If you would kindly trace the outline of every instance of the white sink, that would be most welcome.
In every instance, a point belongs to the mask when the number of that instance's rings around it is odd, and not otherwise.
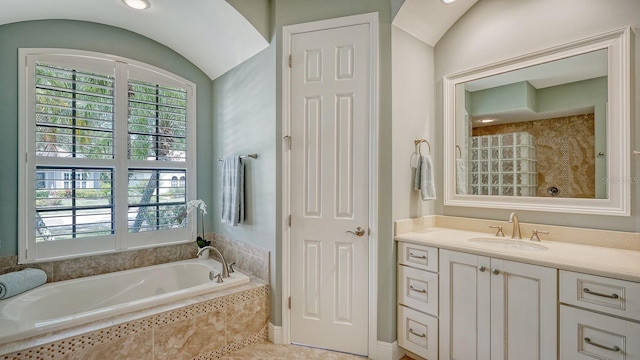
[[[540,244],[533,243],[528,240],[507,239],[495,237],[489,237],[485,238],[471,238],[467,241],[496,248],[505,249],[515,250],[532,251],[543,251],[549,249],[545,246]]]

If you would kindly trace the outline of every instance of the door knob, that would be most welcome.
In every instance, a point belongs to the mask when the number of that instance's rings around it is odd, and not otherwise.
[[[364,235],[365,234],[365,230],[361,227],[357,227],[355,232],[353,231],[347,230],[349,231],[345,231],[345,233],[350,233],[360,237]]]

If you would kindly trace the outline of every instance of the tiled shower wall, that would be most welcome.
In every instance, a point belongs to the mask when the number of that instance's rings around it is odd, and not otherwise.
[[[554,186],[561,190],[557,197],[586,198],[594,198],[596,186],[595,169],[595,140],[594,113],[584,114],[557,118],[473,128],[473,136],[499,134],[524,131],[535,137],[538,180],[537,196],[550,196],[546,190]]]
[[[154,265],[195,258],[197,251],[197,246],[195,242],[173,245],[101,255],[24,265],[18,265],[18,256],[8,256],[0,257],[0,274],[16,271],[29,267],[43,269],[47,274],[47,282],[54,282]],[[206,233],[206,239],[213,240],[212,244],[222,252],[228,262],[236,262],[236,268],[246,274],[267,282],[269,278],[269,251],[244,242],[231,239],[212,233]]]

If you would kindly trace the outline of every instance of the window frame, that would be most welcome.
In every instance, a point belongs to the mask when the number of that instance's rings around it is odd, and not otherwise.
[[[18,186],[18,219],[20,225],[18,231],[18,261],[22,264],[71,258],[193,241],[196,235],[197,217],[191,217],[184,228],[128,233],[128,173],[130,169],[166,170],[177,169],[186,171],[186,187],[185,202],[196,198],[197,173],[196,168],[196,87],[194,83],[160,68],[134,60],[118,56],[81,50],[49,48],[19,48],[18,52],[19,58],[19,74],[18,89],[19,93]],[[57,158],[45,164],[36,161],[35,114],[35,62],[41,62],[80,70],[114,75],[115,82],[114,95],[114,159],[105,159]],[[50,165],[113,169],[112,185],[114,200],[113,234],[109,235],[36,242],[35,211],[37,166]],[[128,80],[136,80],[166,86],[185,89],[187,94],[186,143],[186,158],[184,162],[149,160],[128,160]]]

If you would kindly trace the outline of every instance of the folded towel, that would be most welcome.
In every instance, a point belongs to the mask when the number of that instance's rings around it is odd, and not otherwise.
[[[414,180],[414,187],[416,190],[420,190],[422,200],[434,200],[436,197],[435,185],[432,161],[431,157],[428,155],[424,156],[420,156],[416,170],[416,176]]]
[[[466,195],[467,193],[466,176],[466,172],[464,160],[459,157],[456,161],[456,187],[458,195]]]
[[[244,165],[239,155],[223,159],[222,164],[222,178],[221,201],[221,222],[230,225],[236,226],[240,223],[244,222]]]
[[[46,283],[47,277],[46,273],[43,270],[31,268],[27,268],[20,271],[0,275],[0,299],[5,299],[16,295],[39,286]]]

